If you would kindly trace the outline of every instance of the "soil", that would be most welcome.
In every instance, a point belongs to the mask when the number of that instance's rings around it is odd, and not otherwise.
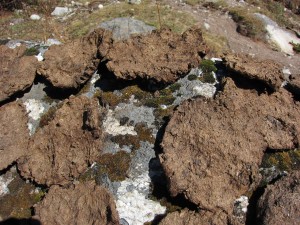
[[[178,107],[167,126],[162,143],[163,153],[160,157],[161,162],[169,181],[169,188],[171,195],[184,194],[187,199],[203,209],[213,212],[220,209],[231,216],[235,199],[252,192],[258,184],[260,177],[258,169],[265,151],[270,148],[274,151],[297,148],[300,138],[300,128],[298,123],[300,108],[299,104],[294,102],[293,96],[283,88],[273,94],[261,93],[252,89],[242,89],[229,78],[224,81],[223,92],[219,93],[215,99],[198,98],[190,101],[186,101]]]
[[[79,225],[83,224],[90,225],[119,225],[119,219],[114,201],[112,196],[104,187],[96,185],[92,182],[76,184],[74,187],[67,188],[65,189],[58,186],[52,186],[43,201],[35,206],[35,214],[34,218],[40,221],[44,225],[49,225],[70,224]]]
[[[18,160],[18,168],[22,176],[29,178],[40,184],[44,184],[50,186],[54,184],[67,185],[75,179],[86,170],[89,165],[94,162],[101,152],[102,138],[101,123],[100,125],[101,117],[99,108],[97,101],[89,99],[83,96],[77,97],[72,96],[65,100],[60,108],[56,111],[53,119],[46,125],[38,130],[31,138],[26,155]]]
[[[26,47],[24,46],[17,47],[16,49],[11,49],[4,45],[0,45],[0,103],[10,98],[16,94],[22,92],[26,90],[32,85],[36,75],[37,59],[33,56],[26,56]]]

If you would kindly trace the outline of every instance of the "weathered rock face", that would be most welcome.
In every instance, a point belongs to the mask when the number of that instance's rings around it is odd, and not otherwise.
[[[98,50],[99,45],[103,45],[103,49],[111,40],[111,35],[110,31],[106,31],[101,29],[97,29],[90,34],[86,37],[74,41],[66,44],[62,46],[60,45],[55,45],[51,46],[44,56],[45,60],[42,64],[38,71],[38,73],[47,79],[54,87],[61,88],[77,88],[88,80],[93,75],[97,68],[99,62],[98,55]]]
[[[6,100],[10,97],[18,92],[24,91],[31,86],[34,80],[36,75],[37,59],[33,56],[24,56],[26,50],[26,46],[22,46],[15,49],[11,49],[4,45],[0,45],[0,102]]]
[[[143,35],[147,34],[156,29],[155,27],[147,25],[142,21],[137,20],[132,18],[125,17],[121,17],[119,18],[115,18],[109,21],[104,21],[106,22],[101,23],[99,27],[112,31],[114,40],[122,40],[130,38],[131,35],[143,34]]]
[[[82,184],[66,189],[61,188],[58,186],[52,186],[49,191],[44,200],[35,207],[35,214],[34,218],[40,221],[44,225],[72,224],[77,225],[85,224],[88,225],[108,225],[119,224],[119,220],[114,201],[112,196],[103,186],[97,186],[92,182],[88,183]]]
[[[182,192],[193,203],[198,204],[200,208],[212,211],[220,209],[231,215],[235,198],[236,199],[248,191],[258,182],[258,167],[261,162],[264,151],[268,148],[276,150],[281,149],[292,149],[298,145],[300,128],[298,124],[300,108],[299,104],[294,102],[290,93],[285,90],[281,90],[270,95],[264,94],[259,94],[254,90],[238,89],[232,80],[228,77],[223,91],[214,100],[201,98],[183,103],[174,114],[167,127],[162,143],[163,153],[160,157],[162,164],[170,183],[170,193],[174,196]]]
[[[0,170],[4,169],[20,157],[27,151],[27,147],[29,139],[29,131],[27,127],[27,123],[28,119],[26,111],[22,104],[18,102],[13,102],[0,107],[0,130],[1,128],[0,137],[0,155],[1,153],[0,162]]]
[[[77,177],[94,161],[101,151],[101,146],[102,142],[101,137],[102,133],[100,129],[100,112],[97,100],[92,100],[82,96],[78,97],[72,96],[63,103],[62,107],[57,110],[52,121],[47,125],[37,131],[30,141],[28,153],[18,161],[18,167],[22,176],[35,180],[37,183],[49,185],[55,184],[66,185]]]
[[[196,225],[194,224],[201,225],[208,225],[206,224],[213,225],[227,225],[227,216],[225,213],[221,212],[215,213],[201,211],[203,212],[198,213],[191,211],[185,210],[174,212],[169,214],[158,224],[163,225],[175,225],[173,224],[180,225]]]
[[[269,225],[273,225],[286,224],[295,225],[300,223],[300,171],[295,171],[289,175],[278,181],[273,185],[269,185],[266,189],[258,204],[259,220],[259,224]]]
[[[117,78],[132,80],[137,78],[150,79],[158,82],[171,83],[177,80],[181,76],[187,74],[192,67],[198,66],[201,60],[200,55],[204,55],[206,50],[202,37],[201,29],[191,29],[180,35],[174,33],[167,29],[164,29],[160,31],[156,31],[146,36],[137,36],[124,41],[115,42],[106,54],[100,51],[101,55],[109,61],[105,64],[109,70],[114,73]]]
[[[251,79],[260,81],[264,83],[268,86],[273,90],[278,90],[281,86],[284,79],[284,75],[282,71],[283,68],[284,67],[271,60],[263,60],[263,61],[253,58],[249,55],[237,54],[228,54],[223,57],[226,65],[229,69],[234,71],[233,76],[242,76]]]

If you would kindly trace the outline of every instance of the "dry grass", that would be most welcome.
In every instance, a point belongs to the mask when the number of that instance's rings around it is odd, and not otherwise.
[[[203,37],[205,42],[209,48],[210,49],[209,56],[219,57],[225,52],[229,50],[229,46],[228,41],[224,36],[220,36],[207,32],[203,32]]]
[[[60,5],[61,0],[50,0],[52,3],[48,5],[42,4],[35,6],[28,7],[20,13],[12,12],[4,17],[0,16],[0,39],[5,39],[9,37],[13,39],[18,39],[40,41],[50,38],[55,38],[63,42],[70,39],[81,37],[97,27],[102,22],[119,17],[131,17],[141,20],[150,25],[160,28],[159,18],[157,11],[157,5],[151,1],[144,1],[139,5],[134,5],[123,2],[115,4],[106,5],[102,10],[89,11],[86,7],[78,8],[73,16],[63,21],[51,17],[50,15],[55,6]],[[159,8],[161,23],[162,26],[170,27],[173,31],[181,33],[196,23],[193,16],[187,13],[176,11],[171,9],[166,6],[160,5]],[[33,21],[29,19],[30,15],[34,13],[38,14],[43,18],[38,21]],[[23,22],[13,25],[11,21],[15,18],[23,19]],[[85,4],[86,0],[83,0],[81,2]]]
[[[254,12],[251,10],[247,10],[247,8],[241,7],[237,7],[229,9],[229,13],[237,24],[238,25],[237,30],[240,33],[245,36],[258,40],[263,40],[265,36],[266,30],[265,32],[265,27],[262,21],[255,17]]]

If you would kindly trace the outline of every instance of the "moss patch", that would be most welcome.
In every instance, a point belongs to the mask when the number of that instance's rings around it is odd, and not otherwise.
[[[174,92],[180,89],[181,85],[182,84],[176,83],[175,83],[171,85],[170,84],[169,89],[172,91],[170,92]]]
[[[18,175],[8,186],[10,193],[0,198],[1,203],[0,206],[0,214],[3,220],[9,217],[22,218],[30,218],[32,215],[31,209],[33,206],[35,204],[41,200],[45,194],[45,191],[39,190],[41,191],[35,191],[35,186],[22,180]]]
[[[199,77],[195,74],[192,74],[188,76],[188,80],[191,81],[195,80]]]
[[[231,15],[233,20],[237,23],[238,27],[237,26],[237,31],[243,35],[257,40],[263,40],[266,32],[265,27],[262,21],[255,17],[255,16],[252,11],[248,11],[247,8],[240,7],[236,7],[229,10],[229,14]]]
[[[262,167],[267,168],[274,166],[278,168],[279,170],[284,171],[290,171],[296,169],[300,169],[300,149],[296,149],[298,150],[292,150],[285,152],[266,153],[264,156],[262,163]]]
[[[138,150],[140,147],[140,142],[142,141],[152,143],[156,142],[155,141],[155,139],[153,138],[151,130],[141,123],[138,123],[134,128],[137,133],[137,135],[128,135],[130,134],[125,135],[121,135],[113,136],[111,139],[112,142],[119,144],[119,145],[121,148],[125,146],[131,146],[133,151]]]
[[[38,55],[39,54],[39,50],[37,48],[33,47],[26,49],[24,53],[25,56],[31,56]]]
[[[112,181],[121,181],[125,179],[126,178],[127,170],[129,169],[130,161],[130,155],[124,151],[120,151],[115,154],[103,154],[97,162],[99,165],[99,174],[107,174]]]

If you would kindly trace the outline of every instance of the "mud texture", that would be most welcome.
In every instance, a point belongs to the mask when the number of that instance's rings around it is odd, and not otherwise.
[[[277,90],[281,87],[283,80],[284,82],[283,66],[271,60],[260,60],[244,54],[226,54],[223,59],[228,69],[234,71],[231,76],[242,76],[249,79],[253,80],[257,80],[262,82],[266,85],[273,90]]]
[[[185,209],[181,211],[180,212],[176,211],[167,215],[159,224],[160,225],[175,225],[173,224],[180,225],[196,225],[194,224],[201,225],[208,225],[206,224],[215,225],[227,225],[227,217],[225,213],[221,212],[214,213],[201,211],[203,212],[198,213]]]
[[[295,171],[278,181],[273,185],[269,185],[266,189],[263,195],[258,203],[258,224],[271,225],[287,224],[288,225],[295,225],[300,223],[300,171]]]
[[[27,127],[28,117],[25,109],[20,102],[12,102],[14,103],[9,103],[0,107],[0,130],[1,128],[0,137],[0,155],[1,153],[0,162],[0,170],[3,170],[15,161],[20,157],[27,151],[27,147],[29,140],[29,131]]]
[[[36,75],[37,59],[33,56],[25,56],[26,51],[26,47],[24,46],[17,47],[16,49],[11,49],[4,45],[0,45],[0,102],[8,99],[17,93],[24,91],[29,88],[32,84],[34,80]]]
[[[56,111],[53,120],[47,125],[37,131],[30,141],[27,155],[18,160],[18,167],[23,177],[32,179],[39,184],[45,184],[49,186],[54,184],[65,185],[77,178],[92,162],[94,162],[101,152],[102,140],[102,131],[100,130],[101,122],[101,117],[98,102],[94,99],[89,99],[83,96],[77,97],[71,96],[69,99],[65,100],[61,108]]]
[[[116,42],[114,43],[106,54],[100,51],[101,55],[107,59],[106,67],[109,71],[113,72],[116,77],[122,79],[131,80],[139,78],[151,80],[157,82],[168,83],[172,83],[181,77],[187,74],[191,68],[198,66],[201,60],[201,56],[205,55],[207,48],[203,41],[201,29],[195,28],[191,28],[181,35],[176,34],[167,29],[163,29],[159,31],[154,31],[150,34],[145,36],[141,35],[133,37],[127,40]]]
[[[47,225],[70,224],[79,225],[83,224],[88,225],[108,225],[119,224],[119,220],[114,201],[112,196],[104,187],[95,185],[92,181],[88,183],[79,184],[67,189],[64,189],[58,186],[52,186],[43,201],[35,207],[35,214],[34,218],[40,221],[42,225]]]
[[[218,94],[215,99],[198,98],[194,100],[184,102],[173,115],[166,129],[162,143],[163,153],[160,158],[169,181],[169,189],[172,196],[182,193],[189,200],[203,209],[213,212],[221,210],[231,215],[235,199],[252,192],[260,179],[259,169],[265,149],[279,150],[292,149],[298,146],[300,128],[298,124],[300,108],[299,104],[294,102],[291,94],[283,89],[270,95],[266,94],[258,94],[256,90],[238,89],[231,78],[227,78],[224,85],[224,91]]]
[[[45,52],[44,56],[45,60],[42,64],[40,68],[38,69],[38,73],[47,79],[54,87],[59,88],[65,88],[70,89],[79,87],[87,81],[94,73],[97,69],[99,63],[98,52],[98,48],[101,44],[103,46],[99,47],[105,52],[106,46],[110,43],[112,35],[110,31],[106,31],[102,29],[95,30],[87,36],[80,39],[77,39],[64,45],[53,45]]]

